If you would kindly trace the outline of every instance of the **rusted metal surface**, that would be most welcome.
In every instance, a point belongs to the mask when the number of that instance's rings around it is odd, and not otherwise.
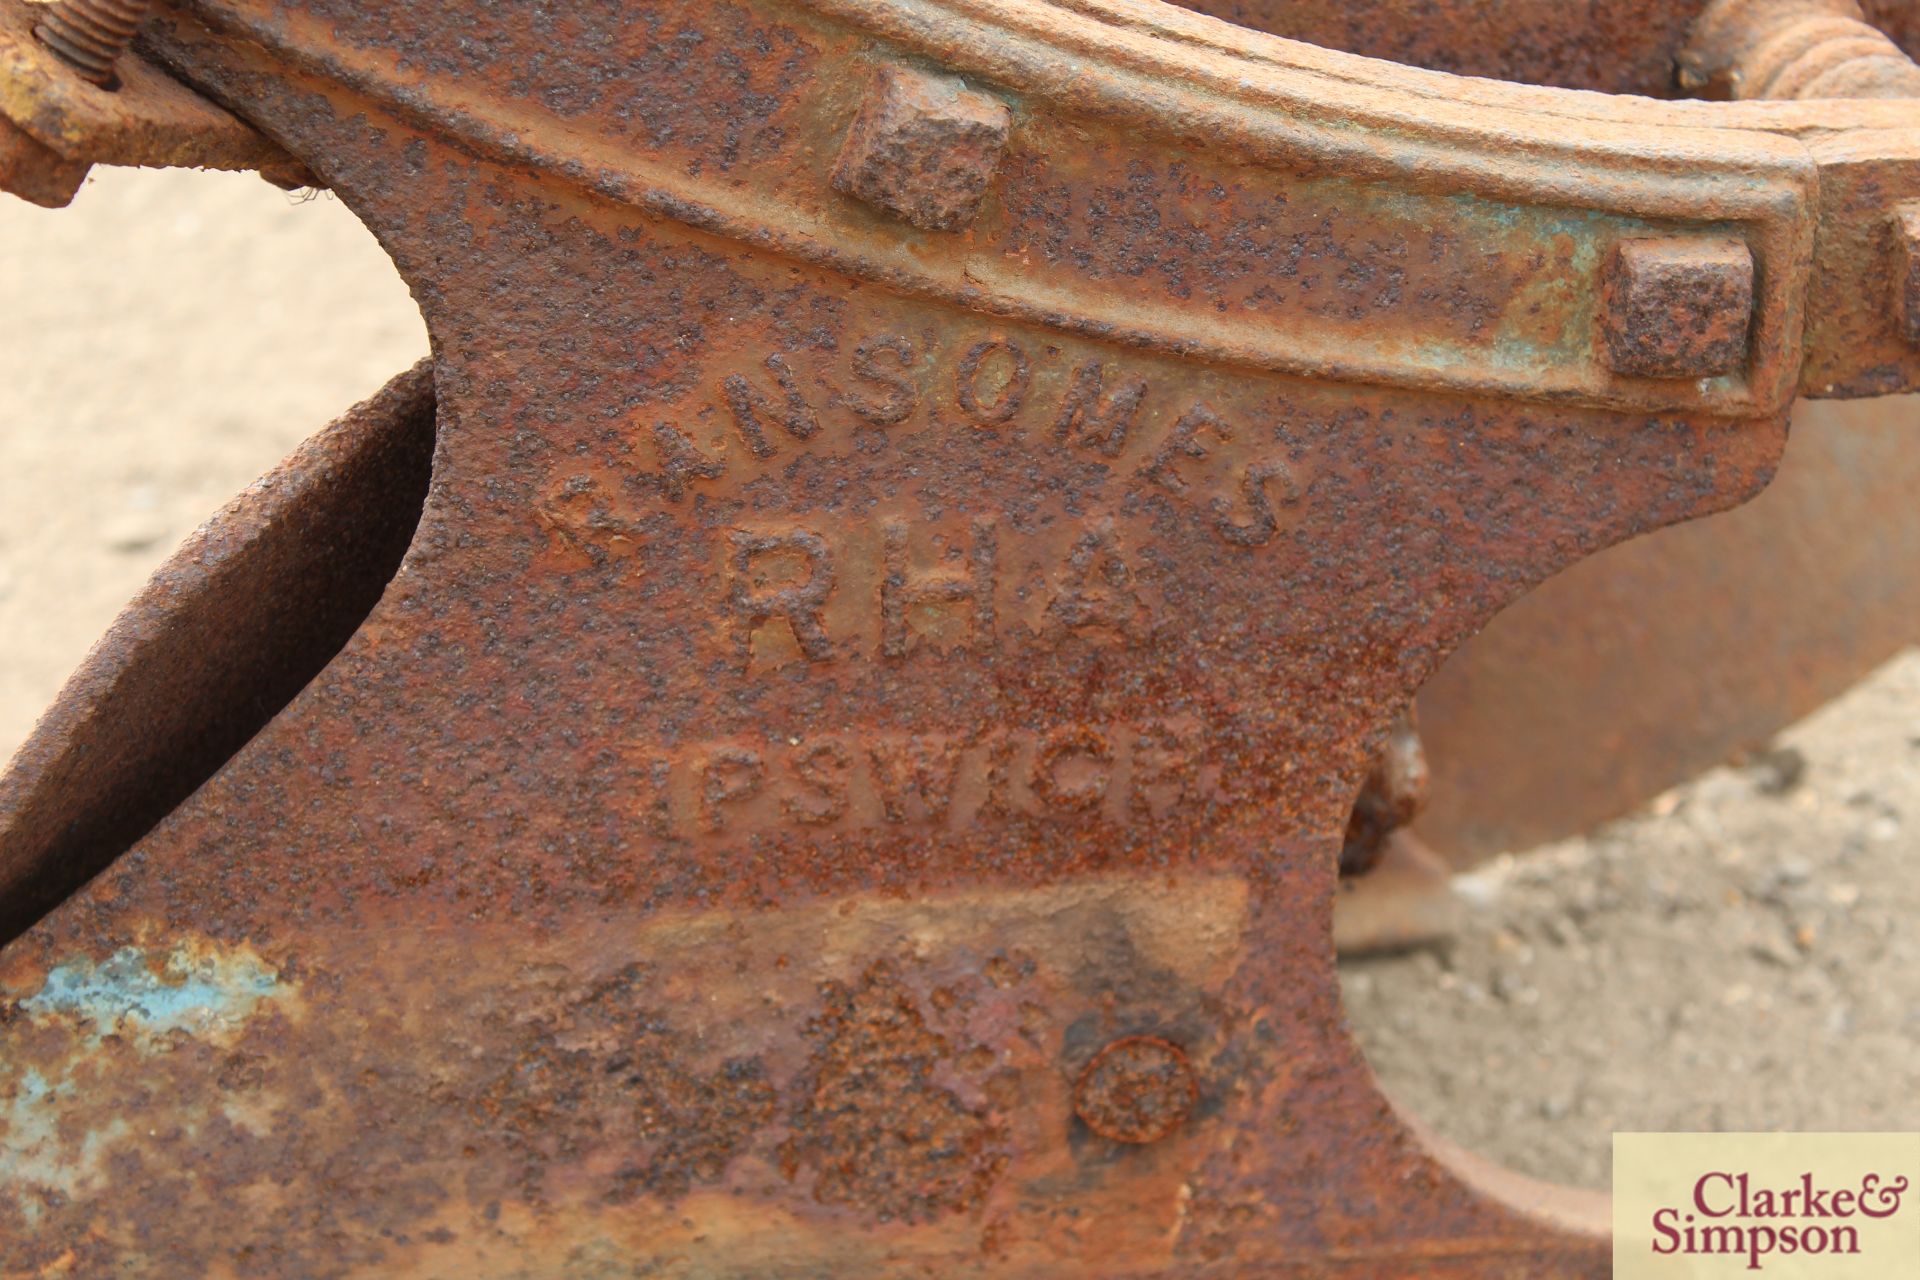
[[[41,207],[61,208],[66,206],[85,180],[91,166],[70,161],[59,153],[47,147],[4,117],[0,115],[0,189]]]
[[[1128,1036],[1105,1047],[1085,1066],[1074,1088],[1074,1114],[1094,1133],[1118,1143],[1146,1144],[1172,1136],[1185,1122],[1199,1097],[1193,1069],[1180,1047],[1156,1036]]]
[[[11,938],[72,893],[176,806],[250,738],[333,656],[373,606],[408,541],[425,492],[433,407],[430,373],[423,365],[320,434],[214,517],[174,554],[94,649],[0,778],[0,938]]]
[[[883,67],[876,70],[861,108],[842,145],[833,176],[833,186],[926,230],[959,230],[975,215],[1004,154],[1011,117],[1006,105],[990,94],[968,88],[958,78],[934,75],[913,68]]]
[[[1833,698],[1920,636],[1920,525],[1912,496],[1920,490],[1920,455],[1912,448],[1920,402],[1903,397],[1877,401],[1803,403],[1795,408],[1790,439],[1776,479],[1755,500],[1734,510],[1647,535],[1572,566],[1505,610],[1443,665],[1419,696],[1421,732],[1431,770],[1429,797],[1417,821],[1418,832],[1455,866],[1573,835],[1641,805],[1668,788],[1768,741],[1776,732]]]
[[[1895,274],[1895,305],[1899,314],[1903,335],[1910,344],[1920,347],[1920,201],[1910,201],[1896,207],[1894,228],[1898,249]]]
[[[139,7],[120,0],[70,0],[58,9],[12,0],[0,5],[0,189],[50,208],[68,204],[91,164],[253,170],[284,188],[313,185],[311,172],[245,123],[140,58],[110,56],[120,48],[100,26],[134,18]],[[58,13],[68,25],[55,22],[51,46],[40,35]],[[97,79],[111,70],[108,85]]]
[[[1837,134],[1814,144],[1821,166],[1822,237],[1826,248],[1814,270],[1810,284],[1803,386],[1812,394],[1840,397],[1882,395],[1915,390],[1920,361],[1920,345],[1910,339],[1903,287],[1909,258],[1901,211],[1920,199],[1920,186],[1912,172],[1920,156],[1920,129],[1894,137]]]
[[[1738,368],[1745,359],[1753,297],[1753,260],[1741,241],[1709,242],[1649,238],[1624,240],[1611,249],[1601,284],[1601,333],[1610,366],[1620,372],[1644,377],[1697,378],[1719,376]]]
[[[1526,86],[1489,84],[1403,67],[1386,68],[1333,51],[1271,41],[1177,9],[1128,10],[1131,24],[1206,51],[1238,51],[1313,77],[1316,85],[1391,85],[1427,100],[1429,124],[1470,126],[1473,112],[1484,122],[1519,107],[1563,120],[1564,138],[1576,139],[1593,127],[1690,128],[1703,156],[1731,138],[1727,130],[1760,130],[1800,139],[1820,178],[1821,212],[1817,221],[1812,279],[1807,289],[1799,393],[1811,397],[1875,396],[1920,389],[1920,349],[1907,342],[1879,284],[1895,269],[1898,246],[1890,230],[1897,206],[1920,197],[1920,132],[1909,101],[1866,99],[1810,102],[1656,103],[1628,97],[1559,94]],[[1639,49],[1638,37],[1607,34],[1615,16],[1632,25],[1631,7],[1420,5],[1417,12],[1395,3],[1353,11],[1368,20],[1358,30],[1378,37],[1381,52],[1394,46],[1390,29],[1416,34],[1435,29],[1439,37],[1419,36],[1433,52],[1497,48],[1509,20],[1524,15],[1566,25],[1597,56]],[[1343,22],[1351,6],[1261,6],[1247,16],[1295,35],[1319,11]],[[1917,6],[1875,6],[1868,13],[1915,46]],[[1684,20],[1659,42],[1658,64],[1667,76],[1699,11],[1683,5]],[[1334,95],[1353,120],[1372,119],[1379,102],[1363,89]],[[1479,73],[1533,79],[1524,72],[1479,66]],[[1762,279],[1773,269],[1761,262]]]
[[[1893,231],[1896,207],[1919,196],[1920,131],[1909,102],[1788,103],[1756,101],[1733,113],[1676,103],[1658,107],[1631,99],[1526,95],[1529,105],[1573,118],[1717,128],[1751,126],[1804,136],[1821,174],[1822,205],[1813,278],[1808,293],[1800,394],[1812,397],[1862,397],[1920,390],[1920,347],[1908,341],[1879,284],[1898,268],[1901,246]],[[1358,50],[1416,66],[1517,81],[1654,96],[1700,92],[1710,86],[1696,65],[1679,83],[1695,27],[1708,5],[1650,0],[1579,7],[1546,0],[1499,4],[1378,0],[1338,5],[1304,5],[1285,0],[1202,0],[1187,7],[1338,50]],[[1862,7],[1866,20],[1910,53],[1920,49],[1920,7],[1905,0],[1877,0]],[[1506,91],[1409,71],[1398,78],[1415,91],[1448,96],[1456,105],[1512,102]],[[1157,15],[1153,25],[1205,48],[1247,42],[1218,25]],[[1287,61],[1342,80],[1355,77],[1352,61],[1334,53],[1299,53],[1289,49]],[[1877,86],[1876,94],[1901,91],[1898,76]]]
[[[1894,41],[1868,23],[1856,0],[1715,0],[1702,14],[1677,58],[1681,85],[1704,96],[1744,99],[1920,98],[1920,69]]]
[[[1529,586],[1608,543],[1751,497],[1775,469],[1803,359],[1804,306],[1822,212],[1808,114],[1790,104],[1604,105],[1245,38],[1165,7],[1000,0],[770,0],[517,7],[210,0],[160,11],[145,33],[166,63],[317,170],[395,253],[434,334],[440,443],[420,528],[394,582],[342,651],[243,750],[134,848],[0,954],[0,1144],[16,1173],[0,1196],[9,1267],[176,1276],[824,1276],[1605,1275],[1598,1226],[1446,1158],[1391,1111],[1343,1028],[1329,926],[1351,801],[1399,712],[1446,653]],[[1701,378],[1619,371],[1606,354],[1600,283],[1618,244],[1651,238],[1707,248],[1738,240],[1756,266],[1748,338],[1736,367]],[[939,177],[926,210],[890,174],[925,159]],[[1897,127],[1886,103],[1848,107],[1856,134]]]
[[[1370,872],[1380,860],[1392,833],[1410,825],[1424,804],[1428,793],[1430,771],[1411,707],[1397,716],[1363,784],[1350,815],[1340,859],[1341,875],[1352,876]]]
[[[1920,580],[1910,569],[1920,551],[1911,498],[1920,470],[1906,441],[1915,413],[1912,401],[1889,401],[1848,414],[1803,404],[1781,477],[1760,501],[1692,526],[1668,530],[1575,567],[1503,616],[1441,672],[1421,698],[1435,747],[1436,801],[1421,820],[1421,831],[1459,862],[1563,837],[1628,810],[1683,779],[1761,743],[1916,638]],[[1842,394],[1906,386],[1893,367],[1915,349],[1914,203],[1890,202],[1887,183],[1900,190],[1913,142],[1906,134],[1842,135],[1815,144],[1822,163],[1824,251],[1816,256],[1814,295],[1852,290],[1866,305],[1812,309],[1807,376],[1817,383],[1842,345],[1870,375]],[[1919,88],[1911,61],[1863,23],[1853,0],[1718,0],[1700,19],[1679,62],[1692,87],[1730,97],[1896,97]]]
[[[1913,158],[1920,153],[1920,129],[1856,132],[1840,127],[1814,145],[1822,173],[1821,243],[1812,282],[1803,391],[1820,396],[1877,395],[1915,389],[1916,345],[1903,292],[1909,244],[1903,213],[1920,195],[1913,182]],[[1920,93],[1920,68],[1886,36],[1866,23],[1856,0],[1717,0],[1703,12],[1678,57],[1682,83],[1709,95],[1746,99],[1897,99],[1907,111]],[[1892,300],[1882,281],[1894,281]]]

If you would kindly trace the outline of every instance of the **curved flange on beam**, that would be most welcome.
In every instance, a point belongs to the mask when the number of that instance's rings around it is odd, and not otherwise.
[[[1805,146],[1756,129],[1730,131],[1696,104],[1656,104],[1669,119],[1581,120],[1582,95],[1473,82],[1479,102],[1434,96],[1438,76],[1296,45],[1157,5],[825,3],[791,7],[815,26],[830,17],[846,23],[780,103],[782,144],[733,152],[703,129],[679,130],[666,123],[681,113],[723,126],[725,84],[692,71],[634,94],[619,116],[552,109],[537,72],[506,92],[473,93],[483,59],[458,76],[430,74],[424,60],[396,64],[374,12],[358,20],[273,6],[204,6],[227,30],[266,41],[328,80],[360,90],[497,160],[550,172],[617,202],[863,278],[988,312],[1064,326],[1137,345],[1309,377],[1571,403],[1744,416],[1779,411],[1796,385],[1805,278],[1812,255],[1816,169]],[[842,191],[833,175],[865,88],[889,57],[937,68],[1005,104],[1009,125],[965,224],[920,229]],[[1706,373],[1644,376],[1609,359],[1601,301],[1609,251],[1621,240],[1667,236],[1710,257],[1734,245],[1752,258],[1751,314],[1734,318],[1748,341],[1738,360]],[[1057,234],[1055,210],[1034,202],[1087,181],[1095,167],[1159,187],[1150,215],[1179,217],[1130,230],[1182,263],[1183,281],[1076,254],[1048,254],[1041,228]],[[1384,267],[1367,285],[1294,281],[1317,225],[1358,222],[1428,252]],[[565,23],[546,35],[565,47]]]
[[[366,219],[410,279],[435,340],[441,440],[417,540],[382,603],[315,683],[159,829],[0,956],[0,1233],[28,1267],[297,1275],[621,1274],[1114,1276],[1606,1274],[1602,1232],[1440,1158],[1386,1106],[1343,1026],[1328,930],[1336,858],[1352,796],[1393,716],[1446,652],[1532,582],[1620,537],[1741,501],[1770,476],[1801,362],[1805,285],[1819,245],[1820,169],[1805,107],[1634,104],[1418,74],[1253,36],[1153,4],[791,2],[406,6],[255,2],[166,9],[149,31],[170,66],[314,169]]]

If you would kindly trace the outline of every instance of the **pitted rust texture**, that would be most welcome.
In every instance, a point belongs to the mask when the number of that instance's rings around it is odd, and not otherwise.
[[[1880,395],[1920,388],[1920,352],[1907,336],[1907,310],[1901,297],[1889,299],[1877,283],[1891,274],[1902,279],[1906,263],[1901,207],[1920,195],[1920,144],[1904,112],[1895,128],[1843,125],[1847,100],[1920,98],[1920,67],[1886,36],[1868,24],[1856,0],[1717,0],[1702,14],[1678,60],[1682,81],[1696,91],[1745,99],[1817,99],[1836,122],[1830,136],[1818,138],[1811,149],[1821,171],[1820,242],[1808,288],[1807,357],[1800,381],[1807,394],[1821,396]]]
[[[1909,343],[1920,347],[1920,201],[1908,201],[1896,207],[1892,231],[1897,245],[1895,261],[1898,269],[1895,274],[1896,300],[1902,331]]]
[[[868,22],[903,40],[932,40],[895,0],[809,0],[822,13],[802,22],[780,4],[687,6],[662,0],[620,27],[603,14],[581,18],[577,34],[643,68],[659,65],[659,46],[688,49],[685,65],[652,77],[617,71],[620,92],[561,93],[558,63],[503,66],[517,20],[508,12],[474,14],[471,48],[409,58],[409,66],[449,68],[410,90],[399,110],[432,113],[482,155],[572,173],[600,197],[914,295],[1124,343],[1300,376],[1544,402],[1752,417],[1785,409],[1800,359],[1797,291],[1813,241],[1804,211],[1817,192],[1803,148],[1758,131],[1722,130],[1711,157],[1692,152],[1685,164],[1701,182],[1679,183],[1638,145],[1646,130],[1553,120],[1549,131],[1594,177],[1571,189],[1564,159],[1518,147],[1381,149],[1361,129],[1288,111],[1242,54],[1195,58],[1174,42],[1087,76],[1080,61],[1029,60],[1011,33],[994,42],[952,31],[937,52],[970,88],[1026,103],[997,178],[965,235],[911,236],[833,188],[833,169],[873,74],[876,49],[847,28]],[[1750,364],[1741,376],[1677,385],[1616,377],[1599,357],[1593,301],[1604,256],[1618,240],[1698,228],[1738,226],[1760,263]],[[417,16],[214,5],[221,26],[272,46],[318,42],[344,79],[377,87],[384,79],[373,46],[414,50],[430,37]],[[1195,76],[1174,131],[1157,122],[1159,81]],[[1380,100],[1408,113],[1430,111],[1433,97],[1410,90]],[[746,63],[715,57],[732,47],[770,51]],[[1151,252],[1162,227],[1182,252]],[[1101,36],[1105,14],[1071,19]],[[605,62],[596,54],[579,69],[583,82]]]
[[[1492,5],[1473,0],[1351,0],[1338,4],[1310,4],[1292,0],[1176,0],[1181,6],[1276,35],[1377,58],[1457,74],[1560,87],[1663,97],[1674,96],[1673,56],[1706,0],[1620,0],[1612,4],[1571,7],[1556,0],[1506,0]]]
[[[911,1226],[962,1251],[984,1248],[1015,1273],[1080,1229],[1071,1213],[1035,1233],[1028,1198],[1048,1180],[1090,1177],[1142,1209],[1090,1244],[1120,1265],[1163,1256],[1170,1204],[1147,1171],[1080,1162],[1064,1141],[1071,1032],[1048,1011],[1117,999],[1126,1017],[1147,1010],[1191,1031],[1207,1021],[1204,987],[1231,965],[1246,918],[1244,892],[1225,882],[1192,882],[1148,900],[1122,878],[1020,894],[931,895],[920,903],[854,900],[742,919],[713,914],[604,916],[577,936],[530,945],[511,927],[388,931],[378,946],[342,934],[300,962],[184,939],[165,952],[127,948],[41,973],[32,994],[0,1004],[0,1142],[12,1175],[0,1193],[10,1266],[66,1258],[78,1275],[141,1262],[151,1275],[495,1275],[515,1256],[563,1274],[629,1274],[636,1258],[682,1257],[695,1274],[742,1265],[750,1274],[781,1274],[800,1241],[860,1272],[886,1267],[885,1255],[860,1249],[856,1231]],[[192,1215],[160,1214],[122,1186],[169,1183],[166,1161],[191,1181]],[[101,1111],[119,1114],[85,1132],[47,1122],[80,1094],[99,1089]],[[350,1170],[350,1184],[257,1213],[257,1196],[315,1190]],[[33,1243],[46,1220],[85,1224]],[[431,992],[413,990],[420,968],[442,975]]]
[[[1130,1144],[1147,1144],[1171,1136],[1186,1119],[1198,1098],[1198,1086],[1185,1054],[1179,1047],[1159,1037],[1137,1036],[1117,1041],[1103,1049],[1084,1069],[1075,1086],[1074,1101],[1075,1115],[1093,1131],[1113,1141]]]
[[[421,7],[348,0],[309,0],[295,5],[186,5],[181,8],[216,21],[264,22],[280,35],[327,33],[321,47],[341,55],[395,55],[441,84],[485,84],[491,103],[536,111],[542,120],[583,121],[636,156],[670,155],[694,176],[731,173],[762,164],[792,164],[789,149],[797,137],[824,141],[827,135],[795,109],[803,92],[821,81],[825,69],[818,32],[796,14],[733,0],[705,6],[601,1],[551,10],[473,7],[460,14],[465,38],[449,40],[447,24]],[[832,85],[850,123],[868,76]],[[830,164],[842,135],[835,131],[821,158]],[[524,58],[523,41],[544,50],[537,58]]]
[[[1833,699],[1915,640],[1920,610],[1920,529],[1912,496],[1920,487],[1920,452],[1911,447],[1920,399],[1803,402],[1796,407],[1779,475],[1753,501],[1733,510],[1649,534],[1577,564],[1511,605],[1447,661],[1419,693],[1420,731],[1433,779],[1416,830],[1455,867],[1576,835],[1643,805],[1670,788],[1732,758],[1763,749],[1778,732]],[[1632,602],[1635,626],[1618,627],[1623,602]]]
[[[39,141],[4,116],[0,116],[0,189],[38,206],[49,208],[63,208],[69,203],[85,180],[91,165],[70,160]]]
[[[813,1048],[791,1118],[793,1135],[780,1149],[780,1159],[791,1170],[811,1173],[814,1197],[822,1203],[856,1208],[885,1222],[925,1223],[945,1213],[976,1210],[1009,1160],[1005,1136],[988,1115],[967,1106],[952,1090],[936,1083],[936,1074],[955,1054],[945,1039],[930,1029],[916,999],[884,962],[869,969],[853,984],[829,983],[822,993],[822,1010],[804,1028]]]
[[[1821,162],[1821,224],[1826,250],[1817,262],[1808,288],[1808,358],[1801,377],[1811,394],[1852,397],[1894,394],[1920,388],[1920,347],[1908,339],[1903,283],[1906,278],[1907,251],[1901,207],[1920,200],[1920,134],[1909,132],[1887,141],[1872,133],[1852,132],[1820,140],[1815,146]]]
[[[1011,163],[1001,195],[1009,226],[1007,250],[1025,261],[1065,268],[1113,293],[1147,303],[1156,298],[1189,299],[1214,312],[1296,311],[1357,334],[1384,321],[1414,321],[1431,339],[1454,340],[1465,346],[1492,345],[1491,338],[1546,347],[1567,341],[1568,318],[1563,312],[1538,310],[1516,324],[1511,299],[1544,295],[1576,268],[1573,232],[1543,217],[1499,248],[1471,259],[1455,254],[1460,222],[1435,222],[1424,210],[1381,197],[1379,211],[1369,208],[1371,193],[1336,179],[1274,183],[1253,165],[1223,181],[1196,181],[1194,159],[1177,153],[1129,157],[1123,167],[1104,157],[1049,148],[1047,161],[1027,160]],[[1456,211],[1462,219],[1498,216],[1464,201]],[[1362,226],[1351,215],[1361,208],[1370,214]]]
[[[651,1007],[656,975],[634,963],[597,982],[555,1015],[519,1021],[509,1012],[499,1029],[525,1046],[509,1067],[486,1087],[475,1103],[475,1122],[506,1137],[513,1150],[508,1163],[519,1170],[518,1188],[529,1203],[545,1204],[552,1194],[544,1184],[544,1171],[557,1160],[576,1160],[595,1147],[623,1147],[624,1156],[601,1183],[601,1194],[610,1204],[645,1196],[671,1201],[685,1196],[693,1186],[716,1183],[755,1135],[774,1118],[776,1096],[760,1058],[731,1057],[709,1072],[691,1066],[671,1016]]]
[[[1606,1274],[1603,1236],[1487,1194],[1396,1120],[1345,1033],[1326,935],[1344,825],[1374,749],[1421,679],[1498,608],[1571,561],[1627,536],[1741,501],[1766,483],[1782,447],[1815,174],[1800,143],[1734,132],[1707,158],[1692,133],[1532,118],[1516,98],[1498,128],[1410,133],[1431,101],[1381,88],[1402,122],[1331,123],[1285,101],[1289,77],[1260,61],[1115,28],[1093,7],[899,5],[886,0],[575,6],[571,9],[241,3],[165,11],[151,27],[169,63],[317,166],[393,251],[434,334],[440,430],[432,488],[407,560],[347,647],[233,760],[135,848],[1,955],[3,1106],[29,1096],[55,1144],[3,1227],[23,1267],[139,1268],[152,1276],[631,1274],[1097,1276]],[[1007,161],[964,235],[914,236],[833,191],[830,173],[875,61],[942,66],[1013,105]],[[1761,264],[1747,377],[1642,388],[1602,367],[1592,285],[1621,239],[1739,234]],[[31,1012],[69,967],[179,938],[254,957],[282,992],[206,1032],[249,1093],[237,1120],[211,1075],[125,1058]],[[1074,1120],[1074,1087],[1104,1045],[1145,1035],[1179,1047],[1201,1088],[1185,1120],[1149,1144],[1113,1143]],[[1184,239],[1186,297],[1137,270],[1149,227],[1196,227],[1229,208],[1231,238],[1297,275],[1267,294],[1231,248]],[[11,1127],[0,1149],[43,1151],[42,1131]],[[1548,143],[1600,175],[1575,185]]]
[[[1011,118],[1005,105],[990,94],[968,87],[957,79],[899,66],[878,69],[839,155],[833,174],[834,187],[890,212],[922,229],[950,231],[963,227],[977,210],[1004,152]]]
[[[1701,378],[1727,373],[1740,365],[1747,355],[1753,299],[1753,257],[1740,241],[1696,241],[1676,239],[1627,240],[1614,247],[1606,266],[1601,294],[1602,332],[1610,365],[1620,373],[1649,378]]]

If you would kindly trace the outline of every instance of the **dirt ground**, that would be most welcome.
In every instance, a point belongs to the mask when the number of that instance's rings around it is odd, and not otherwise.
[[[156,564],[208,515],[326,421],[426,353],[420,314],[384,254],[348,210],[328,196],[302,202],[249,175],[97,168],[70,208],[50,211],[0,196],[0,755],[10,754],[71,669]]]
[[[1608,1136],[1614,1129],[1920,1129],[1920,795],[1920,652],[1911,652],[1792,732],[1762,761],[1716,772],[1593,836],[1491,864],[1458,883],[1471,908],[1464,933],[1445,947],[1347,965],[1344,981],[1356,1031],[1390,1091],[1454,1140],[1534,1175],[1597,1186],[1608,1181]],[[101,171],[69,211],[47,212],[0,200],[0,756],[10,753],[89,644],[156,563],[204,517],[322,423],[425,352],[419,315],[377,246],[344,208],[327,197],[300,203],[248,176]]]
[[[1920,1130],[1920,807],[1920,651],[1908,650],[1849,693],[1782,735],[1771,750],[1743,767],[1719,769],[1589,836],[1494,861],[1455,881],[1470,909],[1466,928],[1450,945],[1386,959],[1347,963],[1342,974],[1351,1017],[1371,1063],[1396,1098],[1458,1143],[1539,1177],[1602,1188],[1610,1183],[1612,1131]]]

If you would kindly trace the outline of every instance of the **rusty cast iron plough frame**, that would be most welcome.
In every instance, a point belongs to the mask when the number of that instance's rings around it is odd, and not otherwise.
[[[144,27],[149,55],[339,193],[379,236],[416,292],[434,340],[438,438],[424,510],[397,576],[327,667],[188,800],[0,955],[0,1273],[179,1276],[1603,1276],[1609,1251],[1594,1205],[1524,1185],[1424,1139],[1383,1100],[1343,1024],[1328,938],[1337,856],[1355,792],[1399,711],[1447,653],[1532,584],[1615,541],[1745,500],[1769,480],[1795,396],[1887,394],[1920,380],[1902,205],[1920,195],[1920,137],[1903,102],[1660,103],[1460,79],[1263,37],[1158,4],[1107,0],[693,0],[533,7],[209,0],[158,9]],[[72,86],[12,119],[40,147],[99,105]],[[224,604],[250,619],[300,605],[297,567]],[[31,883],[47,866],[8,853],[0,888]]]

